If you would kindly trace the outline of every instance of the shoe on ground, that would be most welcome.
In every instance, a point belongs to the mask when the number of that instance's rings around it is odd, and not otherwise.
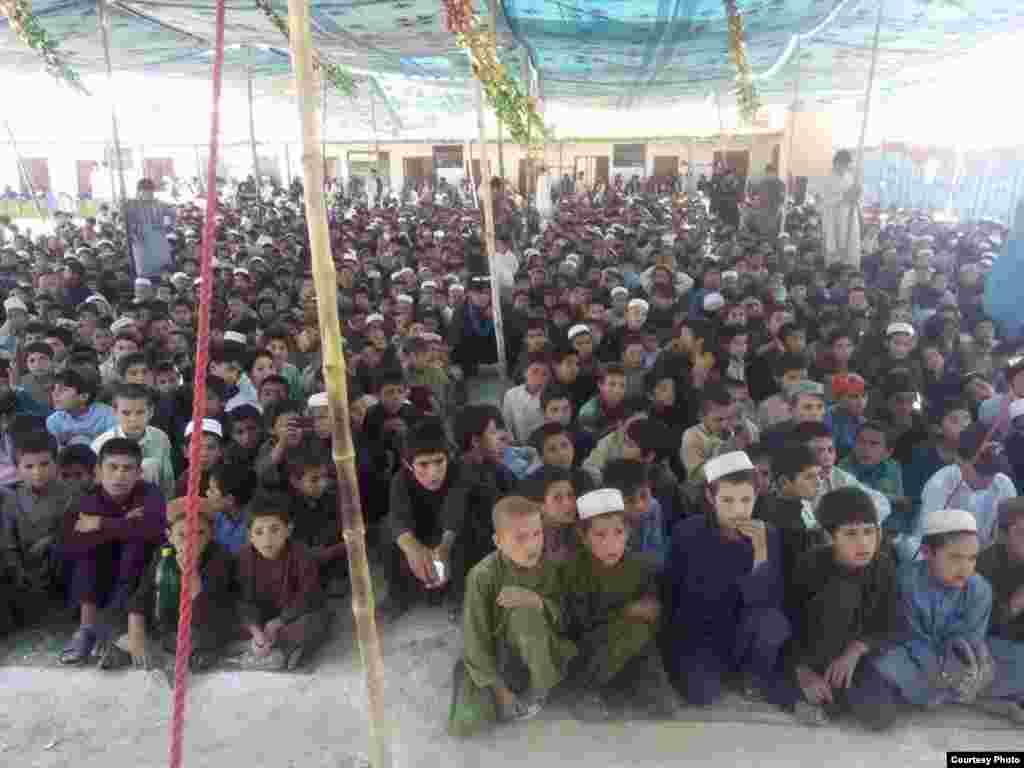
[[[67,666],[74,666],[84,664],[91,656],[97,641],[96,632],[90,627],[80,627],[72,636],[68,644],[62,651],[59,657],[60,664]]]
[[[131,654],[119,647],[116,642],[111,642],[106,644],[100,656],[98,665],[101,670],[110,671],[124,669],[134,666],[134,662]]]
[[[513,722],[529,720],[537,716],[543,709],[545,701],[543,698],[531,698],[527,696],[517,696],[509,708],[500,707],[499,718],[502,722]]]
[[[572,706],[572,713],[576,719],[588,723],[603,723],[611,720],[612,714],[605,698],[599,691],[585,691]]]
[[[830,721],[828,716],[824,709],[820,705],[811,703],[801,698],[796,704],[794,708],[794,717],[801,724],[814,727],[826,726]]]

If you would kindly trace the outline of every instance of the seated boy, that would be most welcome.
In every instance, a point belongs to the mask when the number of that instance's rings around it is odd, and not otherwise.
[[[150,425],[153,415],[152,392],[147,387],[132,383],[121,383],[114,388],[113,407],[118,423],[117,427],[98,436],[92,443],[93,452],[98,454],[109,439],[121,437],[136,441],[140,446],[143,456],[143,476],[146,481],[158,486],[165,495],[169,496],[174,490],[175,479],[171,456],[171,446],[167,435],[161,430]]]
[[[594,434],[598,439],[618,424],[622,418],[622,407],[626,390],[626,374],[622,366],[617,364],[609,364],[602,367],[598,379],[598,394],[586,402],[580,410],[578,420],[581,427]]]
[[[782,704],[780,662],[782,647],[791,635],[790,625],[782,610],[783,586],[781,543],[778,532],[752,516],[755,501],[753,465],[744,452],[731,452],[707,461],[705,493],[713,514],[686,518],[675,529],[665,574],[663,648],[666,670],[691,704],[708,707],[721,696],[723,677],[737,673],[744,678],[744,690],[749,696],[765,695],[772,703]]]
[[[579,648],[574,679],[584,690],[573,706],[575,716],[584,721],[604,721],[610,719],[609,698],[626,691],[642,701],[652,714],[661,717],[673,717],[678,707],[663,668],[656,641],[661,606],[657,597],[656,574],[651,561],[630,551],[628,540],[638,532],[628,519],[624,495],[614,488],[605,488],[582,495],[577,501],[579,516],[578,528],[584,547],[565,567],[565,602],[569,637]],[[609,468],[609,474],[618,474],[614,465]]]
[[[680,460],[687,473],[687,481],[690,485],[698,486],[703,484],[703,466],[705,462],[723,452],[725,441],[731,437],[726,430],[726,425],[732,418],[735,406],[732,397],[722,386],[708,385],[704,389],[701,399],[701,422],[684,432],[680,450]]]
[[[291,503],[283,494],[260,492],[249,503],[249,543],[242,548],[238,561],[239,612],[243,629],[251,638],[251,649],[242,662],[249,668],[294,670],[323,643],[329,632],[329,615],[320,581],[318,565],[304,544],[290,540],[293,528],[288,510]]]
[[[550,357],[543,351],[530,354],[527,360],[525,380],[524,384],[510,389],[505,393],[502,409],[504,422],[512,432],[517,442],[525,442],[537,427],[545,422],[541,407],[541,397],[549,381],[551,368]]]
[[[784,353],[775,358],[773,373],[779,392],[763,400],[758,407],[757,420],[760,429],[766,430],[792,418],[790,396],[792,389],[807,377],[808,365],[805,355],[799,354]]]
[[[247,352],[244,346],[235,342],[226,342],[221,345],[212,347],[210,351],[210,374],[224,380],[227,386],[227,396],[224,409],[228,414],[236,407],[244,403],[248,403],[259,407],[259,395],[245,371],[245,365]]]
[[[857,434],[853,452],[838,465],[858,480],[861,484],[878,492],[887,498],[894,509],[909,510],[910,503],[904,494],[901,466],[892,458],[892,452],[888,442],[890,431],[887,425],[876,421],[868,421],[862,426]]]
[[[995,544],[984,551],[978,558],[977,571],[988,580],[993,590],[993,613],[990,632],[1018,643],[1024,643],[1024,499],[1014,498],[1001,501],[998,512],[998,536]]]
[[[544,530],[544,558],[550,562],[559,563],[571,560],[580,549],[581,543],[576,531],[577,515],[577,496],[570,471],[560,467],[548,466],[542,468],[523,483],[523,491],[526,497],[537,504],[540,508]]]
[[[99,662],[99,667],[106,670],[119,669],[133,664],[138,668],[149,668],[152,651],[165,656],[172,665],[177,643],[180,593],[183,587],[190,589],[192,606],[191,651],[188,664],[193,673],[208,670],[214,663],[221,649],[238,635],[234,612],[233,574],[234,566],[231,554],[212,539],[214,511],[207,500],[201,498],[196,530],[195,563],[191,574],[185,574],[185,550],[187,538],[187,498],[171,501],[167,507],[167,545],[153,557],[128,605],[128,633],[109,644]],[[147,636],[149,627],[156,633],[156,643],[151,645]]]
[[[250,465],[234,462],[222,462],[213,466],[210,471],[206,499],[213,516],[213,534],[215,542],[232,555],[237,556],[243,546],[247,543],[248,529],[247,505],[258,488],[257,476]]]
[[[142,452],[137,442],[124,438],[113,438],[104,445],[98,458],[97,475],[98,488],[65,513],[62,537],[62,552],[70,567],[70,599],[80,613],[80,626],[59,658],[62,664],[72,665],[81,664],[89,658],[97,642],[106,643],[110,638],[111,624],[119,619],[139,584],[139,579],[152,553],[162,540],[166,523],[166,503],[158,488],[141,479]]]
[[[15,435],[14,454],[19,483],[13,488],[0,496],[0,570],[7,573],[4,583],[16,589],[16,599],[11,603],[17,624],[28,623],[40,598],[45,598],[55,584],[55,561],[59,546],[59,533],[66,513],[77,501],[79,494],[73,487],[58,477],[56,440],[47,431],[36,430]]]
[[[621,458],[642,462],[647,466],[653,497],[660,503],[667,538],[677,521],[691,513],[690,505],[683,493],[678,479],[669,464],[674,448],[671,429],[653,417],[634,421],[627,429]]]
[[[551,466],[560,467],[570,471],[578,493],[591,490],[594,486],[593,481],[584,470],[575,468],[575,451],[570,431],[559,423],[546,423],[535,431],[531,437],[530,442],[540,456],[541,464],[532,468],[526,478],[530,478],[541,466]]]
[[[300,447],[311,430],[311,423],[303,416],[304,408],[300,402],[285,400],[270,405],[264,410],[265,423],[268,433],[268,439],[260,446],[254,466],[262,486],[269,490],[284,490],[286,486],[286,459]]]
[[[653,498],[648,466],[636,460],[618,459],[609,463],[606,469],[604,481],[606,488],[617,490],[623,498],[624,518],[630,529],[628,552],[647,558],[659,572],[664,567],[669,542],[665,535],[663,517],[659,502]]]
[[[408,433],[401,468],[391,479],[388,523],[392,544],[386,557],[389,575],[389,592],[387,600],[381,604],[382,618],[393,620],[408,611],[417,597],[444,587],[451,575],[438,571],[435,560],[444,561],[444,550],[439,554],[438,549],[452,541],[455,534],[445,535],[443,511],[446,498],[459,481],[462,468],[450,458],[448,441],[443,424],[436,420],[424,420]]]
[[[848,710],[870,727],[878,720],[862,690],[863,682],[874,674],[865,658],[883,652],[890,641],[898,638],[903,629],[896,586],[896,566],[882,542],[877,510],[869,497],[857,488],[849,487],[826,493],[816,511],[821,528],[829,534],[832,542],[804,554],[798,562],[786,600],[796,628],[793,649],[796,680],[803,697],[796,702],[796,717],[807,724],[820,725]]]
[[[574,416],[575,410],[570,392],[562,386],[557,384],[551,384],[545,388],[541,398],[541,406],[544,419],[544,423],[557,423],[571,430],[577,465],[591,453],[596,444],[594,434],[580,428],[576,425]]]
[[[19,377],[18,384],[42,408],[49,412],[51,408],[51,392],[55,382],[53,368],[53,349],[44,342],[37,342],[26,346],[24,352],[27,372]]]
[[[564,595],[559,567],[543,559],[543,526],[539,506],[522,497],[510,496],[496,504],[493,511],[496,550],[475,566],[468,574],[463,616],[464,676],[457,674],[456,701],[464,695],[461,687],[493,694],[494,713],[500,722],[532,718],[541,710],[549,692],[566,677],[570,661],[576,656],[576,647],[563,637],[564,628],[561,604]]]
[[[590,477],[596,486],[601,484],[602,476],[606,465],[609,461],[622,458],[626,439],[627,430],[636,422],[648,418],[649,401],[643,397],[629,397],[622,403],[621,418],[615,427],[600,438],[591,453],[583,461],[582,468]]]
[[[97,383],[73,370],[67,370],[54,376],[53,400],[54,412],[46,419],[46,425],[49,432],[54,435],[61,447],[74,443],[90,444],[97,436],[117,426],[117,421],[112,408],[106,404],[94,402],[97,391]]]
[[[292,539],[305,545],[311,557],[320,565],[321,579],[326,587],[333,578],[347,578],[345,559],[347,550],[341,535],[337,492],[331,487],[332,467],[329,457],[313,439],[307,439],[288,463],[288,480],[291,503],[289,514],[292,521]]]
[[[60,478],[79,494],[89,491],[93,488],[95,477],[96,455],[88,445],[76,444],[62,449],[59,454],[58,461]]]
[[[229,422],[230,440],[225,453],[225,459],[253,466],[257,458],[263,438],[263,417],[259,410],[248,404],[243,404],[234,409],[231,414]]]
[[[813,502],[817,495],[820,470],[817,459],[811,449],[801,443],[789,443],[774,457],[772,465],[776,480],[777,493],[759,497],[755,509],[755,518],[769,524],[779,531],[782,539],[782,565],[786,585],[790,584],[798,560],[807,552],[827,542],[815,516]]]
[[[408,392],[403,372],[399,369],[388,369],[379,373],[375,380],[378,402],[368,409],[364,423],[364,438],[373,459],[375,471],[390,476],[398,468],[402,450],[402,439],[418,417],[417,409],[407,399]]]
[[[223,460],[223,428],[220,421],[205,417],[202,422],[201,429],[199,456],[200,482],[199,494],[205,496],[208,491],[210,470]],[[186,469],[178,478],[175,487],[176,495],[181,496],[187,495],[190,470]],[[191,457],[191,439],[193,432],[193,425],[191,421],[185,429],[184,434],[183,452],[187,460]]]
[[[926,513],[922,526],[921,559],[904,562],[896,570],[902,618],[909,626],[906,635],[877,657],[869,659],[871,679],[862,683],[863,707],[875,715],[874,725],[879,729],[890,727],[901,712],[914,707],[934,708],[952,702],[981,704],[987,710],[1004,708],[1007,716],[1017,720],[1020,708],[1016,701],[1022,697],[1019,654],[1014,654],[1014,643],[986,641],[992,609],[992,590],[988,582],[974,570],[979,551],[978,523],[970,511],[940,508]],[[1001,659],[1009,662],[1004,670]]]
[[[865,422],[865,414],[867,403],[866,386],[863,378],[854,373],[832,375],[831,388],[834,403],[830,411],[834,439],[839,457],[844,458],[852,451],[859,429]]]

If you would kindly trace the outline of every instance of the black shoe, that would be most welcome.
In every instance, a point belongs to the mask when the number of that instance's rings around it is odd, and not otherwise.
[[[98,665],[101,670],[109,671],[123,669],[133,666],[133,659],[130,653],[123,650],[114,642],[110,642],[106,646],[100,658]]]

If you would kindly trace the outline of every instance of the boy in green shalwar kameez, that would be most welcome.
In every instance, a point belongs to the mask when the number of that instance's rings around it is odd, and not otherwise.
[[[511,496],[500,500],[493,509],[494,539],[497,550],[473,567],[467,578],[463,617],[465,675],[457,683],[451,729],[464,734],[484,724],[467,722],[459,706],[468,697],[479,703],[474,715],[483,722],[494,716],[500,721],[522,720],[535,716],[542,708],[548,693],[565,678],[569,663],[577,652],[575,646],[563,637],[561,602],[563,593],[557,565],[543,560],[543,526],[539,506],[523,497]]]
[[[585,494],[577,499],[579,519],[578,528],[585,547],[565,567],[566,611],[570,637],[580,648],[575,679],[583,689],[573,708],[577,718],[590,722],[610,719],[608,697],[633,699],[652,716],[670,718],[675,716],[678,706],[664,670],[655,640],[661,607],[657,596],[656,567],[650,558],[626,551],[631,527],[625,516],[623,494],[616,489],[606,488]]]

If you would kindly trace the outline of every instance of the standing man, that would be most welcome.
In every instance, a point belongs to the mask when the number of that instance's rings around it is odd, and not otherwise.
[[[137,199],[125,202],[125,211],[134,275],[137,278],[159,277],[163,272],[170,271],[173,261],[169,242],[166,234],[174,226],[175,208],[155,200],[155,183],[146,177],[137,182]]]
[[[860,206],[861,189],[852,172],[852,156],[848,150],[839,150],[834,157],[832,174],[826,178],[821,191],[822,223],[826,266],[841,263],[859,269],[861,261],[860,226]],[[853,212],[852,231],[848,232],[851,208]]]

